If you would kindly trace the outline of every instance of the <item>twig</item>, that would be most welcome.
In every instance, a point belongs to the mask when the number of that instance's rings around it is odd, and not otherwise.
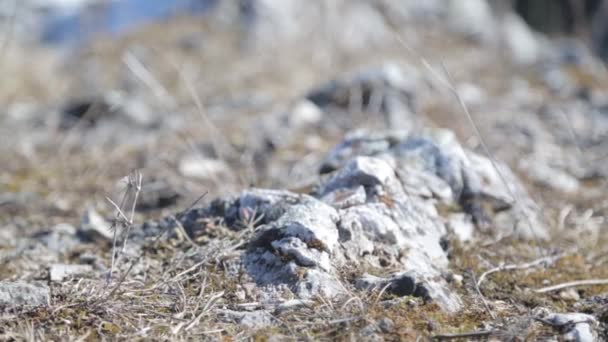
[[[590,279],[586,280],[581,280],[568,282],[550,286],[534,290],[534,292],[539,293],[545,293],[559,290],[571,287],[585,286],[602,285],[608,285],[608,279]]]
[[[389,281],[381,290],[378,294],[371,307],[375,307],[379,301],[380,299],[386,291],[386,290],[393,284]]]
[[[123,206],[123,201],[121,201],[121,205],[120,206],[116,204],[113,200],[106,196],[106,200],[112,205],[117,212],[117,218],[121,218],[125,221],[123,222],[129,223],[129,220],[120,207]]]
[[[490,336],[496,332],[492,330],[480,330],[482,331],[477,331],[461,333],[449,334],[444,334],[436,335],[432,336],[433,339],[440,340],[447,340],[465,338],[470,338],[483,337]]]
[[[471,271],[471,275],[473,279],[475,289],[478,294],[479,295],[486,310],[491,317],[492,319],[496,319],[496,316],[490,307],[485,297],[481,291],[480,289],[474,273],[472,272]]]
[[[540,258],[527,263],[519,264],[511,264],[503,265],[496,267],[484,272],[479,278],[477,282],[477,287],[481,286],[481,283],[485,280],[487,276],[494,273],[503,271],[512,270],[526,269],[534,267],[543,265],[547,265],[553,263],[557,260],[565,256],[563,252],[562,254]]]
[[[161,100],[164,106],[172,107],[175,106],[175,100],[171,96],[169,92],[161,83],[143,64],[131,51],[127,51],[122,60],[129,70],[146,86],[154,93],[155,97]]]
[[[139,171],[135,171],[129,175],[128,181],[129,183],[129,187],[135,189],[134,199],[133,199],[126,233],[123,241],[123,245],[122,252],[125,251],[130,232],[133,225],[136,205],[138,200],[138,198],[142,188],[142,184],[143,176]]]
[[[117,213],[114,219],[110,228],[113,232],[112,255],[110,272],[108,278],[108,282],[107,284],[108,286],[113,276],[116,259],[116,246],[118,235],[118,224],[120,216],[121,215],[126,218],[121,208],[123,207],[127,197],[129,189],[126,189],[120,202],[120,205],[116,205],[112,200],[107,197],[105,198],[117,209]]]
[[[332,320],[328,322],[329,325],[333,325],[338,324],[347,323],[361,319],[361,317],[359,316],[352,316],[354,317],[349,317],[338,319]]]
[[[125,280],[128,275],[132,270],[137,263],[144,257],[146,253],[146,249],[142,249],[142,250],[138,257],[133,260],[127,270],[120,279],[117,284],[108,295],[105,299],[110,299],[117,291]],[[158,243],[162,237],[171,227],[170,225],[167,225],[155,238],[152,244],[154,245]],[[184,214],[188,211],[193,207],[203,198],[207,195],[207,191],[192,203],[190,207],[185,211],[178,215],[178,219],[182,217],[179,217]]]
[[[189,235],[185,228],[184,228],[183,224],[172,215],[168,217],[174,221],[179,232],[193,247],[201,247],[196,243],[195,243]]]
[[[189,323],[185,329],[185,331],[188,331],[198,324],[203,316],[208,313],[208,312],[212,307],[214,303],[218,300],[224,295],[224,291],[215,294],[211,296],[203,308],[201,313],[197,316],[190,322]]]

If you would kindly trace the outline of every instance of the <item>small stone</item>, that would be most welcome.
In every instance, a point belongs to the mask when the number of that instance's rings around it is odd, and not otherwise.
[[[312,102],[308,100],[301,100],[295,105],[290,114],[288,118],[290,126],[294,128],[299,128],[313,125],[317,123],[321,120],[323,114],[319,107]]]
[[[59,264],[55,264],[50,267],[50,280],[56,282],[60,282],[69,277],[89,273],[93,270],[91,265],[79,265]]]
[[[0,281],[0,307],[15,308],[23,306],[41,306],[48,305],[50,300],[50,291],[48,287],[44,285],[32,284],[20,281],[15,282],[5,281]]]
[[[152,210],[164,208],[175,205],[182,196],[168,183],[162,180],[158,180],[150,182],[145,182],[142,186],[142,188],[136,208],[139,210]]]
[[[273,319],[269,312],[264,310],[260,310],[249,312],[238,311],[228,310],[222,310],[221,313],[223,317],[222,318],[227,321],[231,321],[244,326],[251,329],[260,329],[272,325]]]
[[[86,240],[93,241],[99,238],[107,240],[113,240],[113,233],[111,229],[111,224],[108,222],[98,213],[92,208],[88,208],[83,216],[81,222],[81,226],[78,234]]]
[[[460,287],[462,287],[464,278],[462,275],[456,274],[452,274],[452,280],[455,286]]]
[[[37,239],[50,250],[59,253],[64,253],[79,245],[80,241],[75,237],[76,233],[76,228],[69,224],[65,223],[61,223],[54,226],[50,229],[48,231],[42,232],[36,235]]]
[[[447,220],[447,225],[460,241],[469,241],[473,239],[473,235],[475,230],[475,226],[470,215],[463,213],[454,213],[448,215]]]
[[[598,323],[594,316],[582,313],[551,313],[541,318],[557,327],[565,327],[562,331],[562,337],[564,341],[589,342],[597,341],[597,332],[596,330]]]
[[[385,317],[381,319],[380,319],[377,324],[379,329],[383,332],[386,333],[391,333],[395,328],[395,324],[390,318],[386,317]]]
[[[204,157],[200,155],[188,155],[181,159],[178,167],[179,171],[183,176],[206,181],[219,181],[227,178],[232,172],[226,163],[220,160],[211,158]]]
[[[569,288],[559,292],[559,296],[564,299],[566,300],[577,301],[580,299],[580,296],[577,290],[573,288]]]

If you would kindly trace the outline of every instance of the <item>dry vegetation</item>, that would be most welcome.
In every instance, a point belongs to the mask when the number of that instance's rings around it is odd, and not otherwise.
[[[452,281],[465,302],[463,313],[445,314],[435,305],[414,297],[397,298],[378,291],[369,293],[352,290],[350,297],[330,301],[320,297],[310,301],[271,303],[253,301],[242,270],[238,269],[234,251],[242,247],[252,229],[234,232],[220,222],[206,222],[203,229],[190,235],[182,230],[165,231],[122,247],[105,240],[92,241],[60,256],[58,262],[70,264],[90,260],[111,269],[113,250],[119,251],[111,280],[102,273],[51,283],[47,265],[27,252],[15,254],[20,242],[63,222],[78,225],[85,208],[93,207],[110,218],[117,212],[106,196],[123,209],[117,219],[119,232],[156,218],[179,214],[204,193],[209,192],[196,206],[250,186],[294,187],[288,171],[298,166],[303,155],[317,161],[351,128],[378,124],[376,120],[357,116],[342,130],[319,130],[316,144],[306,143],[306,138],[295,139],[265,161],[270,170],[254,170],[250,140],[255,138],[258,117],[284,108],[312,86],[353,68],[389,59],[418,64],[418,58],[398,43],[369,55],[335,55],[332,62],[314,63],[306,44],[280,55],[241,54],[239,34],[214,23],[187,18],[170,23],[151,25],[118,40],[101,37],[66,62],[45,49],[10,44],[0,66],[5,81],[0,85],[0,103],[15,110],[15,102],[34,105],[35,119],[0,126],[0,192],[26,196],[0,205],[0,280],[26,279],[50,284],[52,296],[49,307],[4,310],[0,317],[1,340],[188,340],[193,339],[232,340],[305,339],[346,340],[359,339],[367,331],[374,331],[391,340],[452,339],[449,334],[478,333],[461,339],[487,338],[490,331],[497,340],[539,340],[558,331],[532,318],[539,307],[558,312],[586,312],[598,315],[606,335],[608,283],[539,293],[543,287],[571,281],[608,278],[608,236],[603,221],[606,210],[596,198],[592,204],[584,195],[565,196],[528,183],[535,198],[544,204],[554,235],[551,240],[538,244],[514,239],[485,237],[474,243],[450,243],[451,270],[463,278]],[[72,99],[126,86],[154,110],[172,115],[187,124],[142,135],[145,143],[136,145],[119,136],[110,136],[97,145],[87,141],[90,130],[55,131],[56,110]],[[471,49],[472,44],[428,28],[411,48],[434,65],[444,61],[456,80],[477,82],[490,96],[501,96],[502,80],[514,72],[533,79],[535,74],[501,62],[494,50]],[[143,174],[144,186],[148,179],[162,178],[183,190],[184,198],[174,205],[151,212],[131,211],[134,189],[122,206],[114,184],[136,168]],[[464,143],[477,139],[451,92],[436,84],[434,95],[421,95],[421,109],[435,125],[453,129]],[[180,155],[208,147],[227,162],[235,176],[229,180],[200,181],[182,178],[177,170]],[[266,308],[273,327],[258,329],[233,323],[235,312]],[[472,118],[481,125],[482,135],[491,134],[490,118],[472,108]],[[351,269],[342,274],[347,283],[362,270]],[[201,36],[202,46],[192,46],[185,40],[196,41]],[[491,150],[506,153],[490,140]],[[540,258],[549,262],[524,265]],[[255,220],[242,224],[255,228]],[[481,280],[482,273],[497,268]],[[604,294],[603,301],[590,298]],[[263,100],[249,101],[257,95]]]

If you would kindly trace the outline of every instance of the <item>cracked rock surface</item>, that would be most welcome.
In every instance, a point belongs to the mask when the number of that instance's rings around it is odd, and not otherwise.
[[[458,311],[462,305],[460,298],[448,285],[445,279],[449,273],[447,253],[442,244],[448,232],[447,219],[440,213],[442,204],[455,207],[476,224],[474,230],[503,229],[496,234],[518,234],[525,238],[545,238],[545,233],[539,212],[517,179],[506,166],[499,164],[500,174],[493,169],[491,161],[460,146],[451,132],[443,130],[428,130],[423,134],[409,134],[405,132],[356,133],[348,137],[330,152],[320,170],[328,175],[321,176],[315,189],[309,194],[296,193],[284,190],[252,189],[232,198],[215,200],[209,207],[185,212],[183,223],[186,229],[202,217],[219,217],[233,230],[255,229],[241,256],[242,267],[261,289],[266,289],[271,297],[277,293],[277,287],[290,289],[297,297],[310,298],[319,295],[333,297],[346,294],[349,286],[370,289],[386,288],[399,296],[414,295],[435,302],[447,311]],[[374,269],[379,275],[360,274],[353,279],[346,279],[345,274],[352,269]],[[532,231],[524,231],[513,222],[536,222]],[[523,206],[515,208],[515,195]],[[491,224],[495,217],[503,224]]]

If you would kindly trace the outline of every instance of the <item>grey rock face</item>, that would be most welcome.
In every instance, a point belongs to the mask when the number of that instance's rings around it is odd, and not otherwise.
[[[48,287],[41,285],[35,285],[20,281],[15,282],[3,281],[0,284],[0,307],[6,307],[8,308],[22,306],[39,306],[48,305],[50,298],[50,292]]]
[[[501,234],[518,233],[525,237],[526,233],[514,224],[524,218],[540,222],[539,215],[524,188],[505,165],[498,163],[499,175],[491,161],[461,147],[451,132],[442,130],[426,130],[416,134],[404,132],[381,133],[376,135],[359,133],[348,137],[330,153],[322,168],[328,175],[321,178],[315,191],[309,195],[280,190],[251,189],[233,198],[216,200],[207,208],[191,210],[183,215],[181,220],[186,230],[200,217],[218,217],[233,230],[256,229],[241,257],[242,266],[269,299],[286,288],[304,299],[319,295],[333,297],[347,293],[348,284],[344,283],[343,271],[362,268],[378,271],[378,275],[365,274],[352,280],[358,289],[379,290],[383,289],[398,296],[414,295],[437,303],[447,311],[456,312],[462,305],[460,299],[449,287],[445,277],[449,275],[447,254],[443,243],[449,227],[454,228],[457,237],[473,239],[477,228],[487,228],[484,221],[502,215],[495,225]],[[439,203],[464,209],[457,219],[441,216]],[[547,233],[539,223],[532,232],[536,238]],[[383,272],[383,269],[400,270]]]
[[[597,336],[596,327],[598,323],[595,317],[587,314],[579,313],[551,313],[542,319],[553,326],[558,327],[563,329],[563,341],[589,342],[598,341]]]
[[[372,156],[383,160],[394,167],[405,192],[409,195],[435,199],[444,203],[460,205],[479,228],[488,228],[493,211],[499,216],[501,223],[496,234],[509,234],[514,233],[525,238],[547,238],[547,232],[539,209],[528,195],[524,187],[506,165],[497,161],[496,167],[489,159],[462,148],[451,131],[437,129],[424,131],[420,134],[397,133],[393,132],[371,135],[356,133],[348,137],[331,151],[321,167],[321,172],[329,172],[336,169],[355,156]]]
[[[350,161],[320,187],[318,198],[276,190],[250,190],[235,199],[227,201],[223,204],[215,203],[214,207],[221,207],[227,223],[232,222],[238,227],[236,223],[244,213],[254,213],[263,220],[242,259],[248,274],[261,286],[272,286],[287,284],[299,297],[306,298],[320,294],[332,297],[345,293],[345,286],[338,275],[341,269],[349,265],[366,265],[383,268],[389,265],[408,270],[408,274],[415,278],[416,291],[402,291],[398,285],[394,292],[402,295],[415,294],[436,301],[448,311],[457,311],[461,305],[458,297],[450,292],[441,276],[447,267],[447,258],[439,240],[447,232],[433,207],[418,203],[406,195],[394,169],[383,159],[368,157],[357,157]],[[342,194],[347,193],[352,188],[355,201],[345,202]],[[393,282],[399,283],[405,277],[398,275]]]

